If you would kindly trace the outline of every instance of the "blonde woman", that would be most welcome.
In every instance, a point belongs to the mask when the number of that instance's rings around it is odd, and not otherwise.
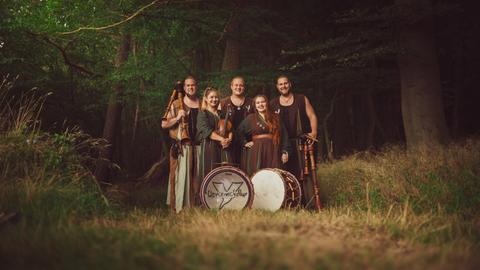
[[[200,143],[200,147],[198,165],[198,178],[201,182],[207,174],[212,170],[217,167],[223,162],[230,163],[231,159],[229,148],[233,138],[232,132],[228,132],[224,137],[218,133],[217,128],[220,118],[218,109],[219,101],[219,95],[217,89],[208,86],[204,92],[201,109],[197,117],[197,131],[196,138]]]

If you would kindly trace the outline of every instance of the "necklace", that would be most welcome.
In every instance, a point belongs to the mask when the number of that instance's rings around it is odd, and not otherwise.
[[[290,94],[288,98],[284,98],[284,96],[281,96],[281,103],[284,103],[282,104],[280,105],[288,106],[292,104],[294,102],[290,102],[293,100],[294,95],[292,94]]]

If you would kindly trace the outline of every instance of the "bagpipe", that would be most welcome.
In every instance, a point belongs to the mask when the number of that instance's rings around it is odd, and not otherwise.
[[[180,110],[184,110],[184,106],[183,99],[185,95],[182,82],[178,80],[174,87],[164,114],[162,120],[168,120],[168,115],[172,109],[173,103],[174,105],[175,100],[178,100],[179,107],[177,108]],[[178,123],[178,128],[171,128],[169,132],[170,137],[181,143],[189,142],[191,139],[189,132],[188,123],[184,117],[182,117],[179,124]]]

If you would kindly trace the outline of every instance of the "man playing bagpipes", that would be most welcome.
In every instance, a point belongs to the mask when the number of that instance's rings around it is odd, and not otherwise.
[[[188,76],[184,81],[183,86],[179,81],[172,94],[166,112],[162,120],[161,126],[165,129],[169,128],[169,135],[174,141],[170,150],[170,168],[167,197],[167,205],[177,213],[181,211],[183,207],[190,207],[194,206],[199,187],[199,183],[195,179],[195,168],[196,154],[198,150],[198,144],[195,140],[196,128],[196,123],[199,107],[199,100],[197,96],[197,86],[195,78]]]
[[[312,200],[308,198],[314,198],[316,209],[320,209],[320,203],[317,184],[316,182],[315,163],[313,144],[316,140],[317,134],[317,118],[314,110],[307,97],[301,94],[292,93],[291,89],[292,85],[287,76],[282,75],[277,78],[276,87],[281,95],[271,100],[270,105],[273,111],[281,116],[280,118],[287,130],[288,135],[293,151],[287,162],[283,168],[296,176],[302,185],[302,191],[305,207]],[[311,180],[309,182],[307,176],[310,176]]]

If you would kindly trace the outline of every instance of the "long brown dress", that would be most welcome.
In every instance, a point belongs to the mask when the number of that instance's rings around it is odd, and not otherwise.
[[[223,150],[220,142],[210,139],[210,136],[215,130],[220,119],[219,116],[214,114],[207,110],[202,110],[198,112],[197,121],[197,129],[196,140],[200,142],[200,149],[198,154],[197,171],[198,178],[201,182],[210,171],[218,167],[223,163],[231,163],[231,156],[229,148]]]
[[[281,123],[280,136],[280,144],[274,144],[273,140],[273,136],[268,129],[265,120],[257,113],[248,115],[246,119],[244,119],[238,128],[236,133],[237,140],[241,145],[245,145],[249,136],[252,138],[253,144],[246,157],[247,162],[244,171],[250,176],[257,171],[264,168],[281,168],[281,154],[284,152],[291,153],[285,127]]]

